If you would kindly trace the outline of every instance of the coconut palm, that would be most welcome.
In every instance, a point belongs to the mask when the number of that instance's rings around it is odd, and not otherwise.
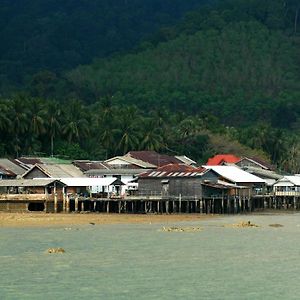
[[[159,151],[163,146],[163,139],[162,130],[156,126],[156,121],[151,119],[144,119],[142,123],[143,125],[141,129],[141,135],[142,137],[140,147],[141,150],[150,150]]]
[[[63,133],[67,138],[68,142],[76,142],[81,141],[79,140],[88,137],[89,129],[88,116],[86,110],[81,101],[77,100],[71,100],[67,110],[64,114],[64,119],[65,123],[63,126]]]
[[[46,120],[47,126],[47,132],[49,133],[50,137],[50,146],[51,156],[55,155],[54,154],[54,140],[56,136],[60,133],[61,127],[61,120],[60,118],[62,113],[61,109],[61,105],[57,102],[53,101],[48,103],[47,108]]]

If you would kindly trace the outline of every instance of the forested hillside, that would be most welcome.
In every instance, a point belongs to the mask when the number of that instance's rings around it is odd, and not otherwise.
[[[100,159],[134,149],[152,149],[163,152],[188,155],[202,163],[208,156],[218,152],[233,152],[239,155],[257,155],[267,158],[284,170],[291,172],[300,172],[300,44],[299,1],[267,0],[229,0],[200,10],[187,13],[183,20],[172,26],[166,26],[151,34],[136,46],[137,39],[130,50],[110,57],[100,57],[109,54],[98,51],[98,60],[62,73],[56,73],[52,69],[37,73],[28,81],[21,94],[2,100],[0,129],[3,135],[1,153],[6,154],[52,153],[71,157]],[[131,1],[123,1],[126,5]]]
[[[26,0],[1,0],[0,7],[0,90],[3,92],[7,91],[9,86],[20,86],[33,74],[41,70],[47,69],[53,72],[58,72],[75,67],[79,64],[90,63],[94,57],[104,57],[116,52],[120,53],[134,48],[137,43],[163,26],[174,24],[185,12],[210,1],[206,0],[187,0],[183,1],[177,0],[109,0],[96,0],[92,1],[84,0],[67,0],[63,1],[53,0]]]

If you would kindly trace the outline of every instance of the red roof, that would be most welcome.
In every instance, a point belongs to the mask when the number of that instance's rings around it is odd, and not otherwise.
[[[178,159],[172,156],[160,154],[154,151],[130,151],[125,155],[152,164],[159,167],[169,164],[178,164],[183,162],[179,160]]]
[[[232,154],[218,154],[211,158],[209,158],[206,164],[206,165],[211,166],[215,166],[220,165],[224,163],[231,163],[233,164],[239,162],[241,158],[238,157]]]

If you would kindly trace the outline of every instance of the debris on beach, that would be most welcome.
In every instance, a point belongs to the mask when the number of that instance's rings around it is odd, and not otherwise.
[[[174,226],[176,227],[164,227],[158,231],[169,232],[197,232],[202,231],[202,228],[198,227],[178,227]]]
[[[283,225],[282,224],[278,224],[276,223],[274,224],[269,224],[270,227],[276,227],[274,228],[283,227]]]
[[[54,253],[65,253],[66,252],[63,248],[59,247],[60,248],[49,248],[47,251],[47,253],[51,254]]]
[[[252,223],[249,221],[241,221],[240,223],[234,224],[230,224],[224,225],[224,227],[237,228],[241,228],[256,227],[260,227],[259,225]]]

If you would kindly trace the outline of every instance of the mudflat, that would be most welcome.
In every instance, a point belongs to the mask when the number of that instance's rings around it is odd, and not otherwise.
[[[185,214],[160,215],[156,214],[128,214],[84,213],[86,214],[76,213],[67,214],[61,213],[57,214],[36,212],[37,213],[12,213],[0,212],[0,227],[12,227],[41,226],[43,227],[48,226],[82,225],[85,224],[129,224],[166,223],[204,220],[218,217],[215,215]]]

